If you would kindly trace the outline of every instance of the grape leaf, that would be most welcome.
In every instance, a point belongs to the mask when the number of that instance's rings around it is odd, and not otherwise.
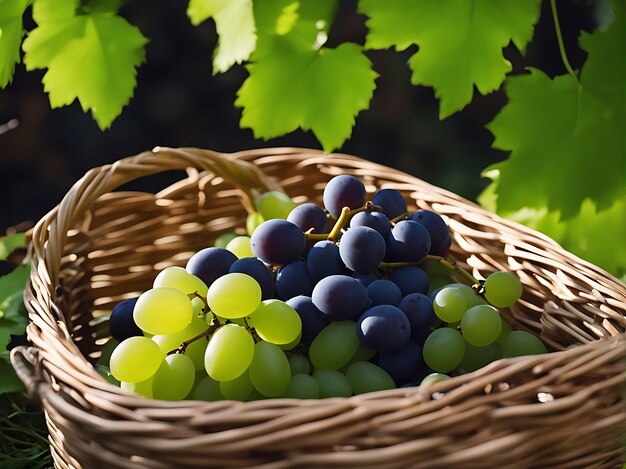
[[[75,15],[76,2],[69,0],[40,0],[35,4],[34,17],[39,26],[32,31],[24,43],[26,69],[49,68],[42,81],[53,108],[71,104],[75,99],[79,100],[84,111],[91,111],[100,128],[107,129],[131,98],[136,84],[136,69],[145,59],[144,47],[147,41],[138,29],[119,16],[108,13],[96,13],[85,15]],[[51,7],[58,1],[59,9]]]
[[[494,148],[511,151],[510,159],[493,165],[500,173],[497,195],[498,212],[510,212],[526,206],[537,208],[545,206],[551,211],[558,211],[562,217],[569,218],[579,213],[583,201],[589,197],[601,212],[626,193],[626,140],[623,133],[626,126],[624,97],[626,93],[624,19],[623,12],[618,12],[618,18],[608,31],[583,36],[581,42],[589,54],[580,76],[581,87],[571,75],[558,76],[552,80],[539,70],[531,69],[529,75],[512,77],[506,86],[509,102],[487,127],[495,135]]]
[[[0,88],[6,87],[12,80],[16,64],[20,62],[20,47],[24,33],[23,28],[22,17],[26,8],[29,4],[29,0],[0,0]]]
[[[0,379],[0,393],[8,393],[13,392],[24,391],[24,386],[20,379],[16,375],[11,365],[6,358],[4,361],[0,356],[0,375],[3,379]]]
[[[434,86],[436,96],[441,99],[439,115],[442,119],[465,107],[472,99],[474,84],[481,94],[487,94],[499,88],[512,65],[502,56],[502,49],[512,41],[518,49],[523,50],[532,37],[534,25],[539,17],[541,0],[388,0],[384,2],[377,0],[359,0],[359,10],[368,16],[367,25],[369,29],[366,41],[366,48],[380,49],[395,46],[398,51],[417,43],[420,49],[409,60],[409,65],[413,72],[411,81],[414,85]]]
[[[30,270],[30,266],[18,266],[13,271],[6,275],[0,277],[0,318],[19,322],[26,319],[21,304],[21,299],[25,285],[29,276]]]
[[[344,43],[334,49],[306,47],[300,42],[295,43],[283,37],[275,37],[259,54],[255,54],[255,61],[247,67],[250,74],[241,87],[235,104],[243,109],[240,126],[253,129],[255,136],[267,139],[289,133],[300,127],[304,130],[312,130],[326,152],[341,146],[351,133],[357,113],[368,107],[374,91],[377,74],[372,70],[370,61],[363,53],[361,47],[352,43]]]
[[[253,13],[252,0],[190,0],[188,6],[187,13],[193,25],[198,25],[210,17],[214,19],[219,37],[219,42],[214,55],[213,64],[215,72],[225,72],[233,65],[247,60],[256,47],[256,28]]]
[[[25,246],[25,233],[16,233],[4,237],[0,237],[0,260],[4,260],[16,249]]]

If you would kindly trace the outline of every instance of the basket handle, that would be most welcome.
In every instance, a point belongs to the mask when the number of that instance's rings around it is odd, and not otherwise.
[[[30,398],[41,404],[42,391],[39,386],[51,386],[42,376],[41,370],[37,370],[39,366],[38,351],[35,347],[18,346],[11,350],[10,355],[10,361],[18,377],[23,383]]]
[[[38,222],[31,233],[31,258],[45,259],[50,284],[54,287],[58,282],[59,263],[67,240],[67,233],[83,215],[96,199],[126,183],[136,179],[165,171],[195,168],[208,171],[236,186],[241,192],[242,203],[248,212],[254,210],[254,200],[260,193],[282,189],[278,183],[270,179],[254,164],[239,159],[235,156],[198,148],[175,148],[157,147],[150,151],[144,152],[138,155],[122,159],[112,164],[95,168],[86,173],[68,192],[59,205]]]

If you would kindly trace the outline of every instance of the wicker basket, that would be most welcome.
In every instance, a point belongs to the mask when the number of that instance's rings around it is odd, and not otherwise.
[[[626,286],[605,272],[571,255],[547,237],[496,216],[459,197],[390,168],[345,155],[326,156],[318,151],[288,148],[255,150],[226,155],[205,150],[160,148],[92,170],[76,183],[59,205],[35,226],[30,247],[32,271],[25,297],[31,321],[27,332],[33,347],[14,349],[11,359],[19,375],[45,412],[56,467],[119,467],[138,468],[263,466],[268,467],[401,467],[436,468],[621,467],[625,432]],[[251,402],[169,402],[144,399],[104,382],[92,366],[107,335],[106,310],[120,300],[148,288],[158,270],[170,265],[183,265],[193,252],[210,245],[219,234],[243,226],[250,196],[280,186],[298,202],[320,199],[325,181],[342,172],[362,177],[370,194],[378,187],[398,188],[415,207],[434,209],[448,220],[454,239],[452,253],[479,278],[495,270],[515,270],[526,287],[521,304],[504,313],[515,328],[538,334],[555,353],[523,358],[500,360],[479,371],[426,387],[404,388],[352,397],[321,400],[274,399]],[[188,170],[185,178],[156,194],[112,191],[130,180],[171,169]]]

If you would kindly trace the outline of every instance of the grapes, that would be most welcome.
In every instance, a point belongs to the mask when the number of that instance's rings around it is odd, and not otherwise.
[[[325,211],[314,203],[305,203],[294,208],[289,214],[286,221],[296,224],[304,233],[312,228],[314,233],[325,233],[328,221]]]
[[[389,220],[386,215],[380,212],[374,212],[364,211],[356,214],[351,218],[350,225],[351,229],[358,226],[365,226],[376,230],[386,241],[391,230],[391,225]]]
[[[407,205],[401,193],[394,189],[382,189],[375,193],[372,202],[376,205],[383,207],[383,212],[389,219],[397,217],[408,211],[407,210]]]
[[[436,317],[433,307],[433,303],[428,296],[418,293],[413,293],[404,297],[397,307],[404,312],[408,319],[410,324],[412,336],[415,337],[424,332],[429,330],[434,324]]]
[[[368,300],[367,291],[363,285],[357,280],[348,276],[338,275],[333,275],[320,280],[314,288],[312,295],[312,299],[315,306],[331,320],[345,320],[354,318],[363,311]]]
[[[298,337],[302,330],[302,323],[299,315],[291,306],[279,300],[272,299],[263,301],[248,319],[248,324],[253,327],[262,339],[273,344],[288,344]]]
[[[387,242],[387,259],[392,262],[397,261],[418,261],[424,258],[429,252],[431,245],[430,235],[425,227],[419,223],[409,220],[404,220],[397,223],[392,229]]]
[[[444,381],[449,379],[451,378],[447,375],[442,373],[432,373],[428,375],[422,380],[422,381],[420,385],[426,385],[433,384],[437,382]]]
[[[424,294],[428,292],[429,285],[429,281],[428,277],[424,271],[418,267],[412,266],[408,266],[395,269],[388,279],[394,282],[400,289],[404,297],[412,293],[420,293]]]
[[[483,347],[495,342],[499,335],[502,327],[502,322],[496,309],[488,305],[479,305],[473,307],[466,311],[461,320],[461,330],[466,341],[470,344],[476,347]]]
[[[224,397],[226,399],[241,401],[246,401],[252,393],[253,389],[253,385],[248,370],[241,375],[233,380],[219,382],[219,388],[221,393]]]
[[[154,398],[166,400],[182,400],[188,395],[192,388],[195,378],[195,369],[192,360],[187,356],[183,354],[174,354],[166,357],[153,377],[152,389]]]
[[[154,375],[160,366],[164,356],[157,344],[150,339],[145,337],[129,337],[118,345],[113,352],[110,359],[110,367],[111,373],[117,380],[132,383],[137,383],[146,380]]]
[[[128,391],[133,392],[147,398],[153,398],[153,377],[147,378],[147,380],[135,383],[125,382],[124,381],[120,382],[120,388]]]
[[[387,305],[397,306],[402,299],[402,294],[398,286],[394,283],[388,280],[377,279],[367,286],[367,292],[368,296],[372,301],[373,306],[386,304]]]
[[[310,345],[309,356],[315,368],[338,369],[347,364],[359,348],[359,341],[355,329],[355,323],[352,321],[339,321],[331,323],[318,334]]]
[[[230,267],[228,273],[241,273],[249,275],[258,283],[261,288],[261,296],[262,300],[270,299],[274,292],[274,279],[271,271],[267,268],[265,264],[257,259],[252,257],[247,257],[235,261]]]
[[[223,400],[224,398],[220,390],[220,383],[209,376],[205,374],[200,378],[196,377],[196,380],[190,394],[190,398],[194,400],[213,401]]]
[[[468,297],[462,290],[454,287],[446,287],[439,291],[435,297],[433,304],[434,310],[437,316],[442,320],[449,323],[459,321],[467,310],[473,306]]]
[[[186,266],[187,272],[196,276],[202,280],[209,288],[214,280],[228,273],[230,266],[238,259],[233,253],[226,249],[218,247],[214,247],[201,250],[192,256],[189,260]]]
[[[152,334],[170,334],[175,333],[181,330],[191,322],[193,314],[193,308],[189,297],[184,293],[179,290],[172,288],[154,288],[143,293],[138,299],[133,312],[133,317],[136,324],[145,332]]]
[[[495,272],[488,276],[484,284],[485,294],[485,298],[494,306],[500,308],[506,308],[510,307],[522,297],[523,287],[517,276],[508,272]]]
[[[378,266],[385,256],[386,245],[383,237],[374,229],[364,226],[358,226],[348,230],[342,237],[339,247],[340,256],[345,265],[356,273],[364,274],[373,272]]]
[[[227,244],[226,249],[231,252],[239,259],[245,258],[254,256],[251,247],[251,238],[247,236],[238,236],[234,238]]]
[[[513,331],[508,334],[501,343],[504,355],[505,358],[529,355],[533,355],[547,353],[547,349],[540,339],[529,333],[522,331]]]
[[[449,247],[448,240],[451,240],[448,228],[444,220],[439,215],[434,212],[426,210],[419,210],[410,215],[410,220],[417,222],[424,226],[430,235],[431,243],[431,254],[438,253],[435,255],[445,256]]]
[[[275,191],[267,192],[258,197],[256,201],[257,210],[265,220],[276,219],[286,219],[290,213],[294,208],[295,205],[289,196],[281,192]]]
[[[161,335],[155,335],[151,338],[159,347],[164,354],[176,349],[184,342],[198,335],[207,329],[207,323],[199,317],[194,317],[191,323],[181,331],[173,334]],[[204,356],[207,344],[207,339],[202,340],[197,340],[190,344],[186,348],[185,353],[192,361],[196,370],[200,370],[204,368]]]
[[[363,183],[353,176],[347,175],[340,175],[332,178],[327,184],[323,192],[323,202],[326,209],[334,219],[338,218],[343,208],[355,209],[363,206],[365,202],[365,187]]]
[[[350,397],[353,393],[352,386],[347,377],[338,371],[325,369],[319,369],[312,375],[319,387],[319,398],[344,397]]]
[[[512,327],[503,319],[501,317],[501,321],[502,325],[500,334],[496,340],[501,346],[503,342],[507,335],[513,331]]]
[[[407,382],[423,367],[424,363],[422,356],[422,344],[415,340],[411,340],[399,349],[391,352],[381,352],[378,361],[378,365],[390,375],[399,385]]]
[[[293,308],[301,318],[302,328],[302,334],[301,341],[305,344],[310,344],[323,328],[329,323],[329,319],[313,304],[312,298],[305,296],[297,296],[287,301],[287,304]]]
[[[276,265],[282,265],[297,259],[304,250],[306,242],[305,234],[297,225],[285,220],[274,219],[265,222],[259,226],[251,236],[251,248],[254,255],[267,264]]]
[[[361,394],[395,388],[395,381],[381,368],[372,363],[363,361],[359,361],[352,364],[348,369],[346,375],[350,383],[355,394]]]
[[[341,258],[339,247],[334,243],[327,240],[316,242],[308,253],[307,260],[307,267],[310,273],[311,279],[316,283],[326,277],[333,275],[346,275],[348,271]]]
[[[362,342],[369,347],[377,351],[392,351],[397,350],[403,346],[408,342],[411,335],[411,331],[410,324],[406,315],[399,308],[389,305],[379,305],[371,308],[364,312],[360,317],[357,324],[357,333]]]
[[[281,267],[276,274],[276,290],[280,298],[284,300],[288,300],[293,297],[301,295],[310,296],[314,285],[305,262],[300,260],[296,260]]]
[[[287,387],[281,397],[304,399],[316,399],[320,397],[320,391],[318,383],[313,377],[307,374],[295,374],[291,379]]]
[[[209,289],[207,295],[208,304],[213,313],[222,317],[230,319],[239,318],[246,316],[254,312],[261,302],[261,289],[259,285],[251,276],[241,273],[229,273],[215,280]]]
[[[432,370],[443,373],[451,371],[458,367],[462,360],[465,352],[465,341],[458,331],[445,327],[434,331],[427,338],[423,348],[423,357],[426,363]]]
[[[130,337],[143,335],[142,331],[136,323],[133,317],[134,308],[138,298],[130,298],[132,299],[123,300],[114,307],[109,318],[109,330],[112,337],[118,341],[122,341]]]
[[[246,233],[250,237],[257,227],[265,221],[262,215],[258,212],[249,213],[246,219]],[[228,244],[227,242],[225,248],[227,248]],[[232,241],[229,238],[228,242]]]
[[[367,274],[353,274],[352,277],[359,281],[361,283],[367,288],[371,283],[378,279],[378,278],[375,274],[371,273]]]
[[[172,266],[161,271],[157,276],[153,284],[153,288],[165,287],[177,289],[186,294],[190,294],[196,292],[205,297],[208,289],[208,288],[204,282],[194,275],[190,274],[184,269],[180,267]]]
[[[274,397],[278,396],[284,392],[291,379],[291,371],[289,362],[284,353],[278,346],[264,341],[260,341],[254,347],[254,357],[250,366],[250,376],[253,384],[256,390],[263,395],[269,397]]]
[[[238,377],[247,370],[252,361],[255,350],[254,340],[245,328],[239,325],[233,324],[226,324],[218,329],[211,338],[206,349],[205,358],[205,368],[209,376],[217,381],[229,381]]]
[[[308,359],[303,355],[294,353],[289,357],[289,361],[291,372],[293,376],[300,374],[309,374],[311,370],[310,367],[310,363]]]
[[[503,357],[503,351],[501,346],[496,341],[486,346],[480,347],[476,347],[468,343],[465,344],[465,353],[462,361],[459,366],[463,370],[467,372],[471,372],[483,367]]]

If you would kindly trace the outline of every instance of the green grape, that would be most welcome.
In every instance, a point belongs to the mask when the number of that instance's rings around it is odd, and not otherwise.
[[[463,315],[473,304],[466,290],[453,286],[444,288],[437,293],[433,302],[433,307],[436,314],[440,319],[448,323],[452,323],[460,320]]]
[[[215,241],[214,244],[215,247],[226,248],[226,247],[230,241],[238,236],[237,234],[233,232],[228,232],[230,233],[225,233],[221,234]]]
[[[191,299],[191,302],[193,310],[193,316],[195,317],[202,316],[206,314],[205,311],[206,310],[204,301],[200,298],[199,297],[195,297]]]
[[[151,338],[155,335],[144,331],[143,332],[144,337],[149,338]]]
[[[292,354],[289,358],[289,362],[292,376],[300,374],[310,374],[311,368],[309,360],[303,355],[299,354]]]
[[[247,370],[252,362],[255,351],[254,341],[252,337],[244,327],[234,324],[229,324],[219,327],[209,341],[205,355],[205,368],[209,376],[218,381],[229,381],[238,377]]]
[[[463,336],[468,343],[476,347],[483,347],[496,341],[501,331],[502,323],[500,316],[496,309],[488,305],[479,305],[471,308],[464,314],[461,320],[461,329]]]
[[[219,382],[219,389],[225,399],[240,401],[244,402],[249,399],[253,389],[253,385],[247,370],[240,376],[234,380]]]
[[[449,323],[446,324],[446,327],[448,327],[452,329],[457,329],[460,327],[461,321],[459,321],[461,320]]]
[[[359,347],[351,359],[350,358],[349,364],[359,361],[368,361],[376,355],[376,351],[368,347],[359,341]]]
[[[337,370],[321,369],[314,372],[313,376],[319,387],[319,398],[344,397],[349,397],[353,395],[352,387],[348,378]]]
[[[355,394],[360,394],[396,388],[396,384],[386,371],[372,363],[364,361],[357,361],[348,368],[346,375],[350,383]]]
[[[256,310],[247,318],[248,324],[254,328],[261,339],[274,344],[288,344],[294,341],[302,331],[302,325],[300,317],[294,309],[282,301],[274,299],[262,301]]]
[[[232,252],[236,256],[240,259],[247,257],[254,257],[251,247],[250,242],[250,237],[246,236],[238,236],[230,241],[226,247],[226,249]]]
[[[165,400],[176,401],[184,399],[191,391],[195,378],[195,369],[192,360],[187,356],[183,354],[173,354],[166,357],[153,377],[153,385],[152,387],[154,398]]]
[[[153,392],[153,377],[147,378],[147,380],[135,383],[123,382],[125,381],[120,382],[120,388],[128,391],[133,392],[142,396],[150,399],[154,397]]]
[[[287,344],[277,344],[281,350],[285,351],[289,351],[294,349],[296,346],[300,344],[301,340],[302,333],[300,332],[296,338],[294,340]]]
[[[481,347],[476,347],[468,343],[465,344],[465,353],[460,365],[458,367],[467,372],[471,372],[483,367],[503,357],[503,351],[501,345],[495,341],[494,343]]]
[[[163,353],[155,342],[145,337],[137,336],[128,338],[120,343],[111,354],[110,365],[111,374],[119,381],[123,381],[134,383],[144,381],[153,376],[159,368],[164,357]]]
[[[165,354],[180,347],[183,342],[197,336],[201,333],[207,330],[208,326],[205,321],[198,317],[194,317],[189,325],[181,331],[174,334],[160,335],[153,336],[152,340],[158,344],[161,351]],[[196,370],[204,370],[204,357],[206,348],[208,343],[206,338],[202,338],[193,342],[186,347],[185,353],[192,361]]]
[[[502,325],[501,332],[496,340],[501,346],[507,335],[513,331],[513,329],[505,320],[501,318]]]
[[[223,400],[224,396],[221,394],[219,382],[214,380],[205,373],[196,373],[196,380],[188,398],[192,400],[215,401]]]
[[[255,388],[263,395],[270,397],[275,397],[281,395],[284,391],[289,383],[291,376],[290,364],[283,351],[277,345],[262,341],[254,345],[254,356],[250,365],[250,377]]]
[[[533,355],[547,353],[547,349],[540,339],[529,333],[521,331],[514,331],[509,333],[502,343],[502,347],[505,358],[529,355]]]
[[[463,358],[465,349],[465,341],[459,332],[450,328],[446,327],[433,331],[426,339],[423,349],[423,357],[427,365],[433,370],[437,372],[446,373],[458,367]]]
[[[248,236],[251,236],[255,229],[266,220],[262,216],[259,212],[252,212],[254,213],[249,213],[246,219],[246,231]]]
[[[276,219],[286,219],[291,211],[295,208],[296,204],[284,193],[276,191],[263,193],[256,201],[256,206],[258,211],[265,220]]]
[[[469,309],[471,307],[476,306],[480,304],[484,304],[484,300],[478,295],[472,287],[462,283],[455,283],[448,286],[450,288],[455,288],[460,291],[465,299]]]
[[[199,278],[189,273],[182,267],[173,266],[164,269],[156,277],[153,284],[153,288],[174,288],[181,291],[187,295],[196,292],[205,297],[208,289],[208,288],[204,282]]]
[[[319,386],[316,380],[311,376],[307,374],[295,374],[291,379],[287,387],[281,397],[303,399],[315,399],[319,398]]]
[[[263,395],[257,391],[254,387],[252,391],[252,392],[248,399],[248,402],[253,401],[262,400],[266,400],[270,398],[268,397]]]
[[[324,369],[337,370],[347,364],[357,351],[359,347],[360,342],[356,334],[356,325],[354,321],[333,321],[324,328],[313,340],[310,346],[309,352],[309,356],[314,367],[318,369]]]
[[[420,384],[420,386],[433,384],[437,382],[447,380],[451,378],[447,375],[442,373],[431,373],[424,378]]]
[[[250,315],[258,308],[261,302],[261,289],[258,283],[251,276],[241,273],[230,273],[216,279],[211,285],[207,294],[207,300],[210,308],[214,314],[227,319],[235,319]]]
[[[509,308],[522,297],[523,287],[518,277],[510,272],[494,272],[487,277],[484,284],[485,294],[485,298],[494,306],[500,308]]]
[[[110,363],[110,359],[113,352],[115,348],[120,344],[116,339],[110,338],[101,349],[101,354],[98,360],[97,364],[102,365],[109,368]]]
[[[143,293],[139,298],[134,308],[133,315],[136,324],[144,331],[154,335],[159,334],[172,334],[182,330],[191,322],[193,315],[193,308],[189,297],[184,293],[179,290],[172,288],[154,288]]]

